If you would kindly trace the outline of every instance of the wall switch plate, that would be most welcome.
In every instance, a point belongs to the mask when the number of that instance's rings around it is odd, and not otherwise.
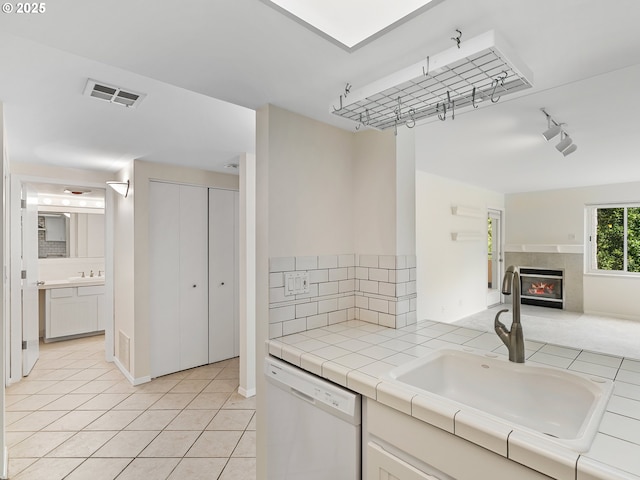
[[[284,296],[290,296],[300,294],[309,293],[309,275],[307,271],[299,271],[295,272],[285,272],[285,289]]]

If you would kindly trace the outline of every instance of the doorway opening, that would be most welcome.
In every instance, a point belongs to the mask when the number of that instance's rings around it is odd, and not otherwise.
[[[502,212],[498,210],[489,209],[487,216],[487,306],[490,307],[501,303],[502,297],[500,289],[502,274],[503,263],[502,234]]]

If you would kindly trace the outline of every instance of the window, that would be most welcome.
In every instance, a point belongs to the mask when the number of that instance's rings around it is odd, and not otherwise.
[[[588,232],[589,272],[640,274],[640,204],[630,204],[628,205],[602,206],[588,207],[589,228]]]

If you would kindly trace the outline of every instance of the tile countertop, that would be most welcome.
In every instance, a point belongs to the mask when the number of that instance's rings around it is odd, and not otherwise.
[[[105,281],[105,276],[99,277],[90,277],[85,280],[71,281],[73,280],[47,280],[42,284],[38,285],[38,289],[41,290],[57,288],[63,288],[83,286],[95,286],[104,285]]]
[[[507,350],[496,334],[432,321],[423,321],[397,330],[354,320],[266,341],[269,354],[449,432],[557,479],[584,480],[640,479],[640,361],[533,341],[526,341],[526,362],[562,368],[614,380],[615,388],[589,452],[578,453],[548,441],[543,441],[519,431],[513,431],[502,424],[484,421],[445,402],[438,405],[432,400],[383,381],[379,378],[395,367],[439,348],[456,344],[507,355]]]

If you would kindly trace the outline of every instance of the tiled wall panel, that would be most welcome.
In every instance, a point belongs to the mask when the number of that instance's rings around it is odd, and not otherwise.
[[[270,295],[270,338],[296,333],[353,319],[357,319],[394,328],[399,328],[416,322],[416,256],[389,256],[344,254],[340,255],[330,255],[271,258],[269,279]],[[290,296],[284,294],[284,278],[285,272],[306,271],[309,275],[309,293]]]

